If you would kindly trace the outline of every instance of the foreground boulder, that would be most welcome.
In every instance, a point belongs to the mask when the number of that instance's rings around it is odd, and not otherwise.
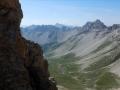
[[[20,4],[19,5],[19,0],[0,0],[0,90],[57,90],[56,84],[50,80],[49,81],[50,74],[49,76],[48,65],[47,59],[46,61],[43,56],[43,52],[40,46],[30,41],[28,41],[23,38],[22,37],[20,31],[20,25],[23,15]]]

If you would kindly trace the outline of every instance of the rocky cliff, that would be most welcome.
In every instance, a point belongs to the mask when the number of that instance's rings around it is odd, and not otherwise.
[[[55,82],[53,82],[48,78],[50,77],[48,69],[48,64],[47,60],[45,60],[43,56],[43,52],[40,46],[30,41],[25,40],[21,35],[20,30],[20,26],[21,20],[23,17],[23,15],[20,4],[19,5],[19,0],[0,0],[0,90],[57,90]]]

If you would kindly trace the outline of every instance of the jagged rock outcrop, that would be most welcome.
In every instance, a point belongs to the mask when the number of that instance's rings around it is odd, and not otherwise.
[[[57,85],[50,80],[49,81],[50,74],[49,76],[48,65],[47,59],[46,61],[43,56],[43,52],[40,46],[39,45],[32,42],[28,41],[23,38],[22,37],[20,31],[20,25],[23,15],[20,4],[19,5],[19,0],[0,0],[0,90],[57,90],[56,86]]]

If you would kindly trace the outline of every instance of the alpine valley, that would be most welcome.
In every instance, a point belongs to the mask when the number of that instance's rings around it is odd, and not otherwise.
[[[21,28],[22,35],[26,38],[26,39],[31,40],[41,45],[45,53],[44,55],[48,61],[49,62],[50,72],[52,76],[56,79],[58,86],[59,90],[120,90],[120,24],[115,24],[111,26],[107,26],[102,22],[99,20],[98,20],[91,22],[87,22],[86,24],[81,27],[77,26],[68,26],[60,24],[50,25],[32,25],[27,27]]]

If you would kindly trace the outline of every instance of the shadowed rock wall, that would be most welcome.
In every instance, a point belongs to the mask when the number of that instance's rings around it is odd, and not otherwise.
[[[57,85],[50,80],[49,81],[50,74],[49,76],[48,65],[47,59],[46,61],[43,56],[43,52],[40,46],[30,41],[25,40],[21,35],[20,30],[20,26],[21,20],[23,17],[23,15],[20,4],[19,5],[19,0],[0,0],[0,90],[57,90],[56,86]]]

